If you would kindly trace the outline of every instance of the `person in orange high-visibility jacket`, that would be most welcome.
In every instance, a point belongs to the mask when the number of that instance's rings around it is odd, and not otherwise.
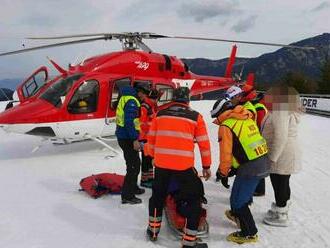
[[[252,197],[256,187],[260,179],[266,177],[269,173],[269,164],[267,158],[267,145],[265,140],[261,135],[255,122],[252,118],[252,113],[241,105],[233,106],[230,100],[226,99],[220,99],[215,103],[211,112],[211,117],[216,119],[215,123],[219,125],[219,132],[220,156],[219,173],[222,178],[228,177],[232,168],[236,168],[237,172],[232,189],[230,199],[231,210],[227,210],[225,213],[228,218],[236,222],[239,226],[241,230],[233,233],[227,236],[227,240],[238,243],[255,242],[258,240],[257,229],[252,215],[249,208],[249,202]]]
[[[153,120],[148,135],[148,153],[154,158],[155,174],[152,190],[152,195],[149,201],[149,223],[147,231],[150,240],[155,241],[159,232],[161,225],[163,208],[168,189],[169,182],[171,178],[176,179],[181,196],[191,208],[187,217],[187,222],[183,239],[183,247],[195,247],[198,241],[196,237],[201,210],[201,196],[202,186],[194,169],[194,144],[195,140],[199,146],[203,170],[203,175],[206,180],[211,176],[210,168],[211,162],[210,143],[203,116],[189,107],[189,89],[185,87],[181,87],[174,90],[173,95],[174,101],[169,104],[163,109],[159,111]]]
[[[142,156],[141,169],[141,179],[140,184],[142,187],[151,188],[154,175],[152,162],[152,158],[147,153],[147,135],[149,131],[153,117],[155,116],[156,108],[155,99],[152,99],[155,94],[156,93],[151,90],[149,85],[141,85],[136,87],[138,97],[141,103],[139,121],[140,119],[140,130],[139,141],[142,147],[141,152]]]
[[[245,84],[240,88],[236,86],[230,87],[227,91],[227,95],[235,106],[239,104],[243,106],[253,114],[253,118],[256,122],[259,129],[261,132],[261,125],[268,111],[263,102],[263,94],[261,93],[257,94],[257,93],[253,86],[249,84]],[[261,179],[255,191],[254,196],[265,196],[265,179]],[[218,178],[219,176],[218,172],[217,174]],[[251,198],[251,202],[253,201]]]

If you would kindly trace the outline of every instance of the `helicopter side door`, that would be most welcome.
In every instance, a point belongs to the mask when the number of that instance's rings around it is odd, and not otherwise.
[[[26,101],[36,95],[40,90],[46,83],[48,79],[48,71],[47,67],[43,66],[39,68],[31,75],[18,86],[17,89],[18,98],[21,103]]]
[[[60,122],[62,127],[60,131],[63,137],[70,137],[70,139],[84,139],[90,137],[95,137],[100,136],[104,125],[104,120],[102,117],[102,109],[100,105],[101,92],[100,93],[101,86],[99,81],[95,79],[87,79],[72,88],[72,93],[64,101],[62,110],[65,112],[65,119],[68,121]]]
[[[102,136],[110,136],[115,135],[116,125],[116,109],[120,96],[120,88],[126,86],[130,86],[132,83],[132,79],[129,77],[125,77],[123,78],[119,78],[113,79],[109,81],[109,87],[107,101],[107,106],[105,120],[105,124],[104,128],[102,132]]]

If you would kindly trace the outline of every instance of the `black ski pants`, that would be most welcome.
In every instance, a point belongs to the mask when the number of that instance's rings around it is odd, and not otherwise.
[[[290,177],[292,175],[290,175],[270,174],[270,177],[274,192],[276,205],[279,207],[285,207],[287,203],[287,202],[290,198],[291,192],[289,183]]]
[[[146,181],[151,178],[150,174],[153,169],[152,161],[152,157],[148,156],[144,154],[144,151],[142,151],[142,153],[141,158],[142,156],[141,170],[142,172],[141,181]]]
[[[124,156],[126,163],[126,175],[125,177],[121,195],[123,200],[124,199],[130,199],[135,196],[135,192],[137,189],[137,180],[140,170],[140,161],[139,152],[133,149],[133,140],[123,139],[118,139],[118,143],[121,148],[123,151]]]
[[[196,180],[197,176],[192,168],[182,171],[177,171],[166,169],[159,168],[155,167],[155,175],[152,188],[152,195],[149,201],[149,217],[155,217],[161,219],[164,206],[165,200],[168,194],[168,190],[170,181],[173,176],[178,183],[179,187],[179,197],[181,201],[186,203],[187,207],[184,213],[187,219],[187,223],[186,227],[191,230],[198,230],[199,219],[202,211],[200,197],[198,193],[200,189],[196,189],[199,185]],[[190,187],[196,185],[196,187]]]

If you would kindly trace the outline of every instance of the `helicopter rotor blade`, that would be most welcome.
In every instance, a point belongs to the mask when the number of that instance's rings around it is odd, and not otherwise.
[[[13,51],[2,53],[0,53],[0,56],[3,56],[16,54],[23,53],[36,50],[44,49],[48,48],[57,47],[75,44],[90,42],[100,40],[105,40],[112,39],[112,38],[108,36],[103,36],[105,37],[99,37],[87,39],[83,39],[65,42],[51,44],[40,46],[23,49]]]
[[[316,49],[313,47],[307,47],[293,45],[289,45],[277,43],[259,42],[254,41],[236,40],[225,39],[211,38],[198,37],[180,36],[168,36],[168,38],[181,39],[197,40],[212,41],[227,42],[234,43],[238,43],[256,45],[260,45],[271,46],[282,47],[299,49],[312,50]]]
[[[103,33],[83,34],[66,35],[60,36],[52,36],[32,37],[26,37],[26,39],[35,40],[41,40],[58,39],[62,39],[81,38],[87,37],[104,36],[112,36],[117,38],[134,37],[139,37],[145,39],[149,39],[166,38],[170,38],[169,36],[157,34],[156,33],[144,32],[140,33],[136,32],[134,33],[128,32],[125,32],[121,33]]]
[[[41,40],[58,39],[63,39],[80,38],[88,37],[103,36],[101,37],[112,35],[112,36],[119,35],[119,33],[96,33],[92,34],[82,34],[70,35],[58,36],[54,36],[36,37],[26,37],[26,39],[35,40]]]

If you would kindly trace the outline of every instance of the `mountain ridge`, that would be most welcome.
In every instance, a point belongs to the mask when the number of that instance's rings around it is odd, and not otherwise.
[[[311,46],[316,48],[312,50],[305,50],[285,48],[281,48],[274,52],[270,53],[266,53],[254,58],[237,58],[233,70],[234,72],[239,74],[244,66],[243,77],[244,79],[250,71],[256,74],[256,82],[260,82],[262,84],[275,82],[280,80],[283,76],[289,72],[302,72],[308,77],[314,80],[318,79],[320,75],[320,68],[325,61],[327,56],[329,56],[330,46],[330,33],[323,33],[323,34],[308,38],[293,43],[290,45],[305,46]],[[226,68],[228,58],[216,60],[212,60],[197,58],[195,59],[182,59],[189,67],[192,72],[204,75],[223,76]]]

